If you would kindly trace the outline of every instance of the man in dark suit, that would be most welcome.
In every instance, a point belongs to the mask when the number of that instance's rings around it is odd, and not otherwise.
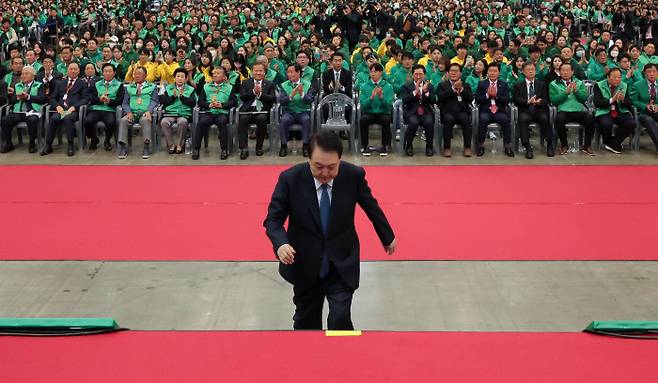
[[[417,22],[416,18],[412,15],[411,10],[409,4],[406,3],[401,6],[401,13],[396,20],[395,25],[395,30],[401,40],[405,41],[408,40],[411,36],[416,27]]]
[[[294,329],[322,329],[322,306],[326,297],[329,305],[328,328],[332,330],[352,330],[351,307],[353,293],[359,286],[359,242],[354,223],[355,208],[358,203],[371,221],[380,240],[388,254],[393,254],[396,248],[395,236],[383,212],[372,195],[365,178],[365,171],[361,168],[346,162],[341,162],[342,142],[336,134],[327,130],[322,130],[311,138],[309,146],[310,155],[309,162],[297,165],[283,172],[280,176],[272,196],[264,226],[279,261],[279,272],[284,279],[293,285],[295,310]],[[288,218],[288,230],[283,226]]]
[[[36,76],[36,81],[44,83],[45,94],[49,99],[52,94],[54,90],[55,85],[58,80],[62,78],[62,74],[55,69],[55,61],[54,57],[50,56],[46,56],[43,60],[43,66]]]
[[[333,53],[331,59],[331,68],[330,68],[322,74],[323,90],[325,96],[332,93],[343,93],[352,99],[352,72],[343,68],[344,55],[338,51]]]
[[[478,143],[477,156],[480,157],[484,155],[484,144],[487,132],[487,126],[492,123],[499,123],[502,127],[504,144],[505,148],[504,151],[507,156],[514,157],[514,152],[511,147],[511,139],[512,133],[511,128],[510,117],[507,111],[510,96],[508,84],[505,81],[499,80],[500,71],[500,67],[497,62],[493,62],[488,66],[487,73],[487,78],[479,83],[476,92],[475,101],[479,106]]]
[[[434,126],[434,114],[432,108],[432,97],[433,87],[425,78],[425,67],[421,65],[417,64],[412,67],[412,81],[405,84],[400,92],[402,98],[404,118],[407,124],[407,128],[404,139],[404,145],[406,156],[413,156],[414,152],[413,147],[413,140],[419,125],[423,127],[426,139],[426,156],[433,156],[434,152],[433,148]]]
[[[252,78],[246,80],[241,84],[240,97],[243,103],[240,109],[240,115],[238,133],[238,139],[241,152],[241,158],[245,160],[248,156],[248,129],[250,124],[256,124],[256,156],[263,156],[263,143],[265,138],[267,126],[269,122],[271,108],[276,101],[276,85],[272,82],[265,79],[266,67],[261,63],[255,63],[252,69]]]
[[[548,89],[543,81],[536,79],[536,68],[534,64],[530,62],[526,62],[523,66],[522,70],[526,81],[519,81],[514,85],[513,92],[513,100],[518,109],[518,122],[522,145],[526,148],[525,156],[529,159],[534,158],[533,148],[529,142],[529,127],[530,123],[534,122],[540,125],[541,133],[547,143],[547,157],[554,157],[553,138],[553,133],[549,126],[548,105]]]
[[[613,68],[608,71],[606,80],[602,80],[595,84],[593,92],[593,101],[596,108],[595,115],[599,131],[603,139],[605,149],[617,154],[621,154],[622,146],[622,142],[636,130],[636,123],[632,113],[632,105],[630,95],[629,86],[621,80],[621,70],[618,68]],[[613,125],[617,126],[613,135]]]
[[[471,157],[472,123],[471,110],[470,106],[473,100],[473,95],[470,86],[464,84],[461,80],[461,66],[457,63],[452,63],[449,68],[448,75],[448,80],[442,82],[439,86],[437,92],[437,98],[441,114],[441,119],[443,123],[443,155],[446,157],[452,157],[451,144],[451,140],[453,136],[453,129],[456,124],[461,125],[463,133],[464,143],[463,155],[466,157]]]
[[[79,78],[80,70],[79,64],[72,62],[67,66],[67,77],[57,81],[50,101],[51,113],[46,133],[46,142],[40,154],[42,156],[52,153],[52,143],[54,139],[56,130],[59,125],[63,125],[68,141],[67,156],[73,156],[75,152],[74,146],[75,132],[75,124],[78,119],[78,112],[80,108],[88,103],[88,93],[86,84]]]

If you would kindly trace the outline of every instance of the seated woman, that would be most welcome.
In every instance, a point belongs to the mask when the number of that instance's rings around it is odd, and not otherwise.
[[[194,89],[187,81],[188,72],[182,68],[177,68],[174,72],[174,83],[165,86],[163,94],[160,95],[159,99],[167,116],[163,118],[160,124],[168,147],[169,154],[179,154],[183,152],[183,142],[186,133],[189,127],[189,120],[192,115],[192,110],[196,104],[197,97]],[[173,127],[175,122],[176,128]]]

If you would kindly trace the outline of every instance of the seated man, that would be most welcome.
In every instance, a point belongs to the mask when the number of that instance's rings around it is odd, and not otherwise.
[[[187,84],[187,78],[188,74],[186,70],[182,68],[177,68],[174,72],[174,82],[165,86],[164,91],[159,97],[159,101],[164,108],[164,112],[169,116],[165,116],[160,123],[165,140],[168,147],[169,154],[181,154],[184,150],[184,142],[189,125],[189,120],[192,115],[192,110],[196,104],[197,98],[195,90],[191,85]],[[177,131],[175,132],[173,126],[175,122]]]
[[[404,85],[400,91],[403,105],[404,118],[407,124],[407,130],[403,139],[405,152],[407,156],[414,156],[413,144],[413,140],[420,124],[423,127],[426,139],[426,156],[434,156],[433,146],[434,128],[434,115],[432,107],[432,100],[433,86],[425,78],[425,67],[419,64],[415,64],[412,68],[412,80]]]
[[[143,141],[144,144],[142,158],[147,160],[150,155],[150,146],[152,130],[152,115],[159,102],[158,97],[157,86],[150,82],[146,82],[147,70],[143,67],[136,67],[133,71],[134,82],[125,86],[125,92],[122,107],[124,115],[119,124],[118,138],[119,144],[119,159],[125,159],[127,155],[127,148],[129,129],[137,120],[141,128]]]
[[[35,153],[37,149],[36,141],[38,132],[38,127],[42,106],[49,101],[45,95],[45,88],[42,83],[35,81],[35,70],[31,67],[23,67],[21,75],[21,82],[15,84],[14,92],[9,97],[10,112],[3,118],[0,124],[2,128],[1,134],[2,136],[0,148],[0,153],[6,153],[14,149],[11,138],[12,134],[12,130],[19,122],[24,122],[28,125],[29,147],[28,149],[30,153]]]
[[[547,157],[554,157],[553,138],[553,133],[549,123],[548,96],[548,89],[543,81],[536,79],[536,68],[534,64],[527,62],[521,67],[526,81],[518,81],[513,88],[513,100],[518,109],[518,122],[522,145],[526,148],[526,158],[531,159],[534,157],[533,148],[529,142],[529,124],[533,122],[540,124],[541,134],[547,142]]]
[[[658,154],[658,106],[656,103],[657,99],[658,87],[656,80],[658,76],[658,65],[651,63],[647,63],[644,68],[644,73],[645,79],[635,82],[631,91],[631,99],[634,106],[638,109],[639,115],[639,122],[647,131],[656,148]]]
[[[617,154],[621,154],[622,145],[621,144],[629,135],[633,133],[636,127],[635,121],[631,113],[632,105],[629,92],[628,85],[622,81],[620,68],[613,68],[608,71],[606,80],[602,80],[595,84],[593,101],[596,108],[595,114],[597,121],[597,125],[602,136],[605,147],[605,149]],[[615,133],[613,136],[613,124],[618,125]]]
[[[485,154],[484,143],[487,135],[488,125],[495,122],[502,126],[505,156],[514,157],[514,152],[511,147],[512,132],[511,128],[510,117],[506,109],[508,105],[510,94],[508,86],[505,81],[499,80],[500,70],[499,63],[494,61],[487,67],[487,78],[479,83],[476,91],[475,100],[479,107],[478,143],[477,156],[480,157]]]
[[[378,124],[382,126],[382,131],[381,138],[382,146],[379,150],[380,156],[387,156],[388,152],[388,148],[391,144],[391,136],[392,108],[395,96],[393,86],[382,78],[384,69],[382,65],[378,63],[374,63],[370,68],[370,80],[362,85],[359,97],[361,106],[360,132],[362,151],[363,156],[370,156],[369,137],[369,125]]]
[[[302,67],[298,64],[290,64],[287,69],[287,74],[288,80],[281,85],[281,91],[279,97],[279,102],[282,106],[282,114],[280,118],[279,129],[281,144],[279,155],[281,157],[287,156],[287,145],[289,130],[290,126],[296,123],[302,125],[303,156],[308,158],[308,146],[311,130],[311,107],[314,97],[314,93],[310,83],[301,79]]]
[[[248,129],[251,124],[256,124],[256,155],[261,156],[264,154],[263,149],[263,145],[269,121],[271,108],[276,101],[276,85],[265,78],[265,74],[266,68],[264,64],[256,62],[252,69],[252,77],[242,82],[240,90],[240,98],[242,102],[240,109],[241,114],[239,120],[238,135],[239,147],[241,151],[240,156],[242,160],[248,158]]]
[[[228,157],[228,130],[229,112],[237,103],[233,91],[233,87],[227,80],[226,70],[220,66],[214,68],[212,72],[212,81],[204,84],[202,92],[199,96],[199,108],[203,111],[208,111],[208,113],[202,114],[197,124],[197,131],[195,132],[193,146],[193,160],[198,160],[202,141],[211,125],[216,124],[219,130],[220,152],[220,159],[225,161]]]
[[[101,121],[105,126],[105,132],[104,147],[107,152],[112,150],[111,138],[114,134],[116,126],[116,109],[122,103],[124,96],[124,87],[122,83],[115,78],[115,67],[108,63],[103,65],[102,70],[103,78],[95,83],[89,91],[90,104],[84,121],[86,136],[91,138],[89,150],[96,150],[99,140],[97,135],[96,124]]]
[[[470,107],[473,97],[471,87],[461,81],[462,75],[461,66],[457,63],[453,63],[449,65],[448,80],[441,82],[437,91],[437,98],[441,114],[441,119],[443,123],[443,155],[448,158],[452,156],[451,146],[451,142],[454,126],[458,124],[462,127],[464,142],[463,156],[468,157],[472,156],[471,146],[472,134],[472,120]]]
[[[557,107],[557,112],[555,124],[556,129],[560,142],[560,155],[565,155],[568,151],[566,123],[579,123],[584,126],[585,134],[582,151],[590,156],[594,156],[595,154],[591,147],[594,129],[594,121],[591,113],[585,105],[588,97],[588,93],[584,84],[580,80],[573,78],[573,69],[571,63],[563,63],[560,67],[560,74],[561,78],[553,81],[549,84],[549,96],[551,103]]]
[[[80,108],[88,103],[88,96],[87,87],[83,80],[79,78],[80,68],[76,62],[71,62],[67,68],[67,77],[61,79],[56,82],[54,90],[50,99],[51,110],[50,111],[49,122],[46,133],[46,142],[40,154],[42,156],[52,153],[52,143],[54,139],[56,130],[61,125],[65,128],[68,143],[67,156],[73,156],[75,152],[74,144],[75,134],[75,124],[78,119],[78,112]]]

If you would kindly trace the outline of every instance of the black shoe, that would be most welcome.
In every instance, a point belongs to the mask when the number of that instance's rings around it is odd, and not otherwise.
[[[302,151],[303,153],[303,157],[309,157],[309,155],[308,144],[303,144]]]
[[[29,153],[34,153],[38,151],[37,146],[35,142],[30,142],[29,145],[29,150],[28,148]]]
[[[127,148],[125,143],[119,143],[119,149],[118,158],[121,159],[125,159],[127,156]]]
[[[248,149],[241,149],[240,155],[240,159],[243,160],[247,159],[249,155],[249,153]]]
[[[89,150],[93,151],[97,150],[98,145],[100,142],[101,141],[97,138],[92,138],[89,148]]]
[[[44,156],[52,153],[53,152],[52,145],[50,144],[45,144],[40,153],[41,156]]]
[[[414,155],[414,151],[413,146],[410,142],[405,149],[405,154],[408,156],[412,156]]]
[[[104,147],[105,151],[112,151],[112,145],[110,141],[109,140],[105,140],[104,143]]]
[[[220,160],[226,160],[228,157],[228,151],[224,149],[222,149],[220,153]]]
[[[258,148],[258,146],[255,151],[257,157],[258,156],[263,156],[264,154],[264,152],[262,148]]]
[[[534,157],[534,151],[532,146],[528,145],[526,147],[525,157],[528,159],[533,159]]]
[[[195,160],[199,160],[200,154],[200,153],[199,149],[193,149],[192,155],[192,159]]]
[[[75,153],[74,144],[72,143],[68,143],[67,150],[67,156],[73,156]]]
[[[279,152],[279,157],[286,157],[288,152],[287,147],[287,145],[282,145]]]
[[[510,157],[514,157],[515,155],[513,150],[509,147],[505,147],[504,152],[506,156]]]
[[[0,148],[0,153],[7,153],[15,149],[12,143],[10,142],[8,143],[4,143]]]
[[[361,151],[362,151],[362,155],[365,157],[367,157],[371,156],[371,150],[369,146],[364,146]]]
[[[149,159],[150,155],[150,143],[144,143],[142,158],[143,159]]]
[[[427,145],[429,146],[426,146],[426,150],[425,152],[426,156],[430,157],[434,155],[434,151],[432,147],[432,146]]]
[[[481,157],[484,156],[485,152],[485,149],[483,145],[480,145],[477,150],[476,155],[477,157]]]
[[[388,156],[388,150],[386,146],[382,146],[378,151],[379,151],[379,155],[382,157],[384,157]]]
[[[555,156],[555,152],[552,144],[547,144],[547,147],[546,152],[548,157],[553,157]]]

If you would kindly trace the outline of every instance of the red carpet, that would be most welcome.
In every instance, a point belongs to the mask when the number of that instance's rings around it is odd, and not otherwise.
[[[361,213],[357,222],[364,260],[658,260],[658,252],[647,251],[647,245],[655,239],[655,218],[658,214],[658,167],[638,166],[592,167],[520,166],[420,166],[416,167],[367,167],[368,180],[397,233],[400,251],[393,257],[385,255],[367,219]],[[4,188],[0,188],[0,230],[3,234],[0,260],[274,260],[273,255],[261,224],[278,174],[284,166],[141,167],[79,166],[0,166]]]
[[[579,333],[366,333],[359,337],[330,338],[319,332],[303,333],[281,332],[125,332],[98,336],[51,338],[0,337],[1,382],[92,382],[96,383],[139,382],[177,383],[185,382],[422,382],[553,383],[557,382],[638,383],[654,382],[658,349],[655,342],[602,337]]]

